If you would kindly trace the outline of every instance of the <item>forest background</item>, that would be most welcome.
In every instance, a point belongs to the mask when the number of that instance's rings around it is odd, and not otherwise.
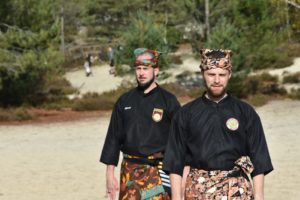
[[[94,54],[99,58],[99,62],[107,60],[106,48],[113,45],[116,55],[116,65],[118,76],[123,76],[133,69],[126,67],[132,64],[133,50],[138,47],[147,47],[163,52],[161,61],[164,68],[171,68],[182,62],[183,57],[175,53],[181,44],[191,44],[195,56],[198,56],[199,49],[207,47],[230,49],[234,52],[233,62],[236,73],[231,82],[229,90],[233,94],[254,104],[260,104],[270,99],[286,97],[300,100],[300,90],[287,91],[281,87],[278,78],[265,73],[258,75],[252,75],[259,70],[279,68],[292,64],[294,58],[300,56],[300,0],[253,0],[249,1],[229,0],[225,1],[213,0],[163,0],[159,1],[151,0],[88,0],[84,1],[76,0],[7,0],[0,3],[0,120],[14,120],[29,119],[35,117],[29,109],[36,108],[83,110],[89,110],[110,109],[120,94],[131,86],[121,85],[118,89],[100,94],[93,93],[87,94],[80,98],[71,99],[67,96],[78,92],[64,77],[66,72],[82,65],[84,57],[87,52],[99,52]],[[174,92],[179,96],[187,96],[193,98],[200,94],[202,89],[198,87],[192,88],[185,88],[176,83],[163,85]],[[282,81],[294,83],[300,83],[300,73],[287,75]]]

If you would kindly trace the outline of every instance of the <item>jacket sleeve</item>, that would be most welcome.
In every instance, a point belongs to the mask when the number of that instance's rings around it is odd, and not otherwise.
[[[170,120],[172,120],[172,119],[176,113],[180,108],[181,107],[180,104],[175,96],[172,97],[174,98],[170,98],[169,106],[169,110]]]
[[[105,164],[118,166],[116,165],[118,165],[120,150],[121,145],[120,142],[121,140],[122,120],[123,122],[121,105],[120,100],[120,98],[115,105],[111,116],[110,122],[105,141],[102,151],[100,159],[100,163],[101,162]]]
[[[259,174],[263,174],[265,175],[272,171],[273,169],[265,136],[260,118],[254,110],[252,110],[248,121],[247,131],[248,137],[248,148],[249,156],[254,166],[254,170],[251,175],[255,176]]]
[[[164,158],[163,167],[164,170],[169,172],[170,173],[174,173],[179,175],[182,176],[183,170],[185,164],[186,144],[186,130],[184,127],[184,121],[183,117],[182,112],[178,111],[175,115],[172,121],[170,129],[168,142]]]

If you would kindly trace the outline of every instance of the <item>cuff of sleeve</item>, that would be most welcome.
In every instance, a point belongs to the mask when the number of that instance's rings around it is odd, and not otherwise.
[[[251,177],[253,177],[257,175],[262,174],[266,175],[270,173],[272,170],[273,172],[273,167],[268,169],[262,170],[255,170],[251,173]]]
[[[166,167],[162,167],[164,168],[162,169],[170,174],[176,174],[180,176],[183,176],[183,169],[179,170],[181,169],[170,169]]]

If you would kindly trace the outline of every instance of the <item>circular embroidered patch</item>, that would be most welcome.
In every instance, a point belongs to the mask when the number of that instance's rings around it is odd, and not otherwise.
[[[226,123],[227,128],[233,131],[237,130],[239,126],[239,121],[237,119],[233,118],[229,118]]]

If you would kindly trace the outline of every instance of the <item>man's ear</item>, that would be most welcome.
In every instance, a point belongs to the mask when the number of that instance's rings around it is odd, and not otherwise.
[[[231,78],[232,72],[233,71],[229,70],[229,80]]]

